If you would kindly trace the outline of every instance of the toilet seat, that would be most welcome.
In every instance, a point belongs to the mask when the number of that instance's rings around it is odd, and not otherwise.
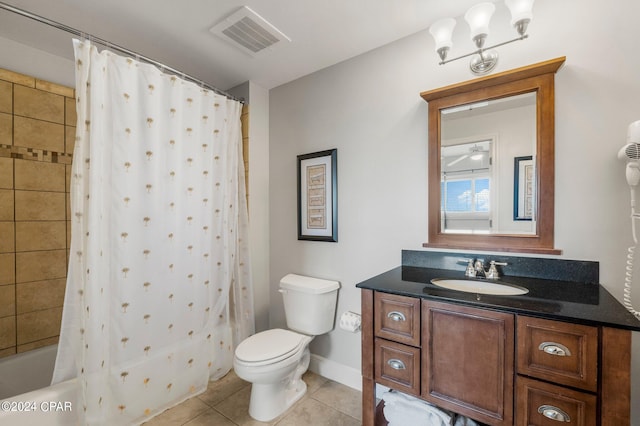
[[[246,364],[258,366],[276,363],[293,355],[305,347],[310,340],[309,337],[289,330],[279,329],[274,329],[261,332],[249,337],[239,344],[235,352],[236,359]]]

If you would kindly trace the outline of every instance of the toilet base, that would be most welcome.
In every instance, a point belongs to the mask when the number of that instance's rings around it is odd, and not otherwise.
[[[269,385],[261,384],[252,384],[250,403],[249,410],[249,414],[253,419],[264,422],[271,421],[283,413],[299,400],[306,393],[307,387],[305,383],[301,380],[302,385],[291,389],[282,386],[282,384]]]
[[[307,346],[302,357],[296,368],[292,373],[282,380],[276,383],[271,384],[257,383],[252,384],[249,409],[249,415],[254,419],[259,421],[266,422],[274,419],[282,414],[300,399],[306,393],[307,387],[306,383],[302,380],[302,376],[308,369],[310,358],[310,353]]]

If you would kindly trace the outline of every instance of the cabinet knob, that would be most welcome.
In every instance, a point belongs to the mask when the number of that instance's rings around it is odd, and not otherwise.
[[[565,346],[561,344],[554,342],[544,342],[539,345],[538,349],[548,354],[552,355],[565,357],[566,356],[571,356],[570,350]]]
[[[562,422],[571,422],[570,416],[566,412],[559,408],[551,405],[542,405],[538,408],[538,412],[547,418],[555,421]]]
[[[391,359],[387,361],[387,364],[392,368],[396,370],[402,370],[406,369],[406,367],[404,363],[400,360],[396,359]]]
[[[406,321],[406,317],[400,312],[394,311],[392,311],[387,314],[387,317],[394,321],[398,322],[402,321]]]

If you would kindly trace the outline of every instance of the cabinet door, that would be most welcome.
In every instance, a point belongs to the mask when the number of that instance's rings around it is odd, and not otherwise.
[[[513,425],[513,407],[514,339],[514,318],[511,314],[424,300],[422,300],[422,324],[423,344],[422,357],[423,369],[421,381],[423,398],[443,408],[451,410],[490,425]]]

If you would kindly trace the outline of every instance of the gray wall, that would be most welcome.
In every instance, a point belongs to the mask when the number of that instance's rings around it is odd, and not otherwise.
[[[272,326],[283,325],[282,305],[276,292],[278,278],[290,272],[341,280],[338,314],[346,310],[359,311],[360,293],[354,284],[400,264],[400,249],[420,249],[427,236],[427,106],[418,93],[472,78],[464,60],[438,67],[431,36],[425,31],[279,87],[270,91],[270,190]],[[499,72],[562,56],[568,59],[556,77],[556,247],[563,251],[561,258],[600,261],[602,284],[621,301],[627,246],[632,244],[629,215],[629,195],[624,175],[624,164],[616,159],[616,153],[625,141],[627,124],[640,118],[640,78],[640,57],[637,53],[636,18],[640,13],[640,3],[634,0],[621,0],[613,7],[605,2],[539,0],[535,4],[529,39],[500,48]],[[296,240],[296,155],[337,147],[338,151],[339,243],[302,242]],[[360,366],[359,336],[337,329],[313,342],[311,352],[357,370]],[[513,37],[505,5],[498,1],[489,42],[498,42]],[[633,374],[634,398],[640,398],[640,338],[634,334]],[[459,22],[452,55],[466,53],[471,47],[465,22]],[[636,284],[635,302],[640,308],[640,283]],[[634,419],[640,419],[640,406],[635,407]]]

